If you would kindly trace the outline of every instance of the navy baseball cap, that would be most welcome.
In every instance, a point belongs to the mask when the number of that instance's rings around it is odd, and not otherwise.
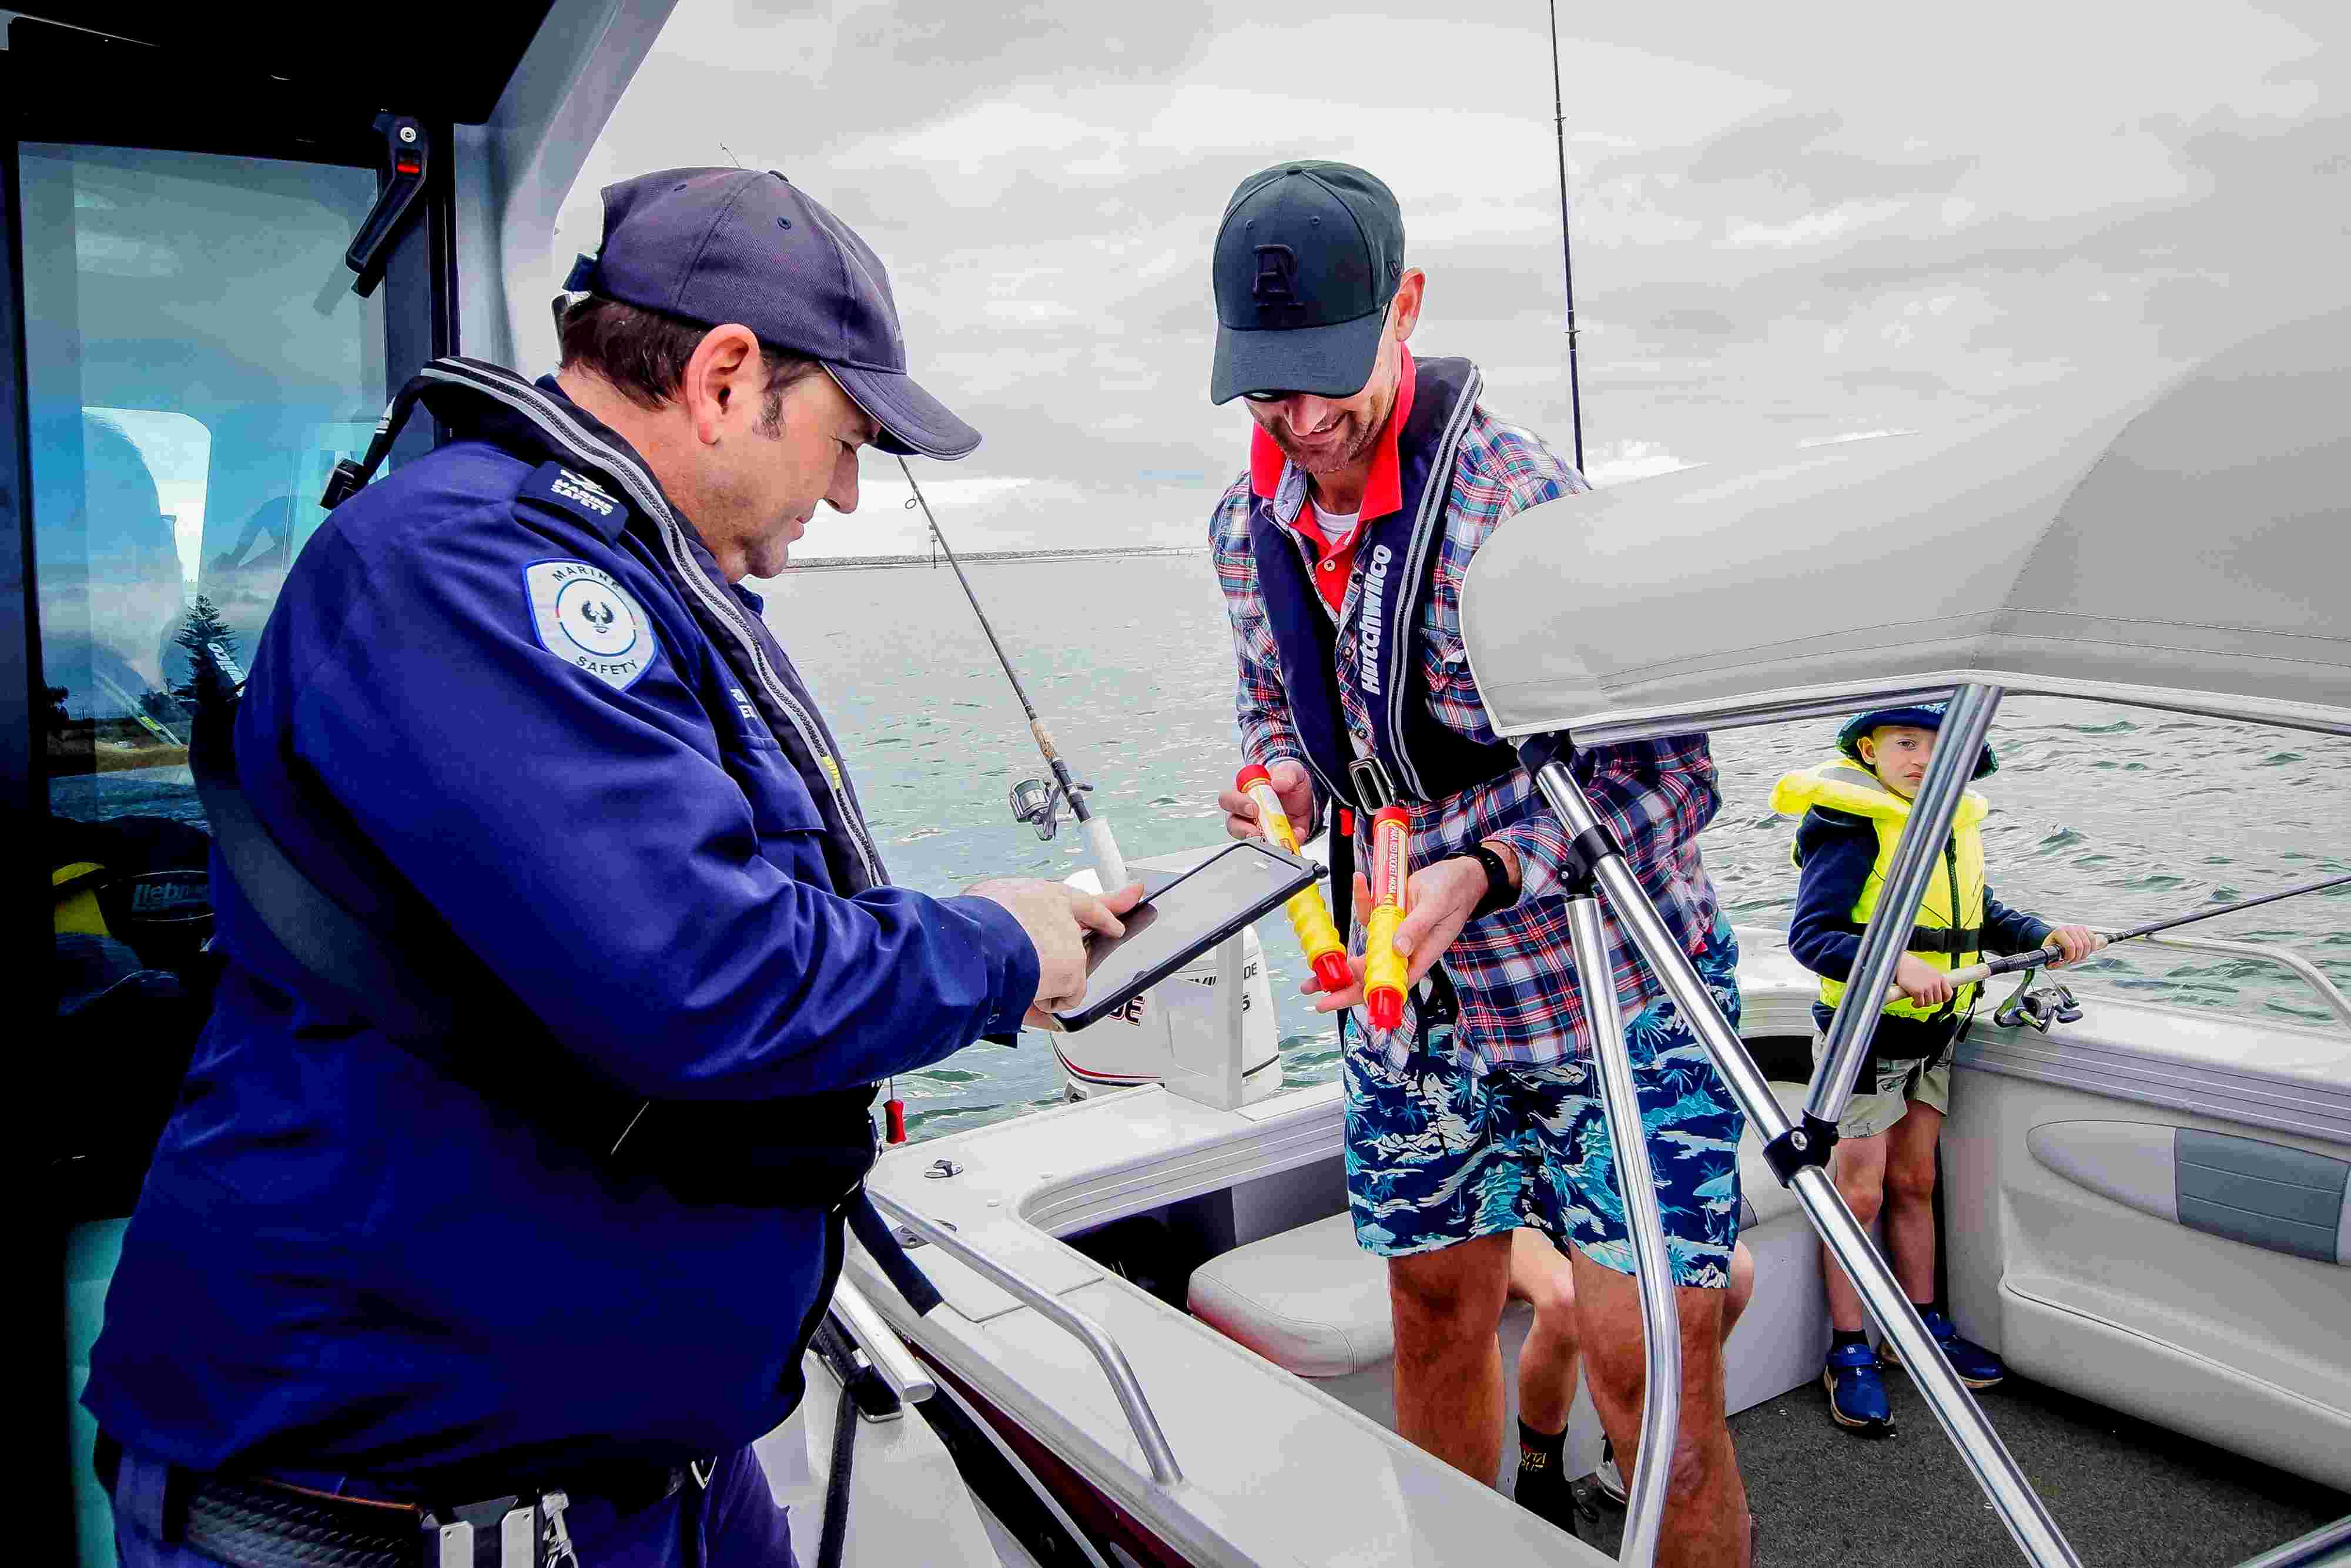
[[[1904,727],[1939,731],[1947,713],[1948,703],[1938,702],[1926,705],[1910,705],[1870,710],[1856,716],[1841,727],[1836,741],[1838,750],[1856,763],[1863,763],[1858,742],[1880,727]],[[1970,778],[1979,779],[1996,772],[1998,764],[1993,749],[1987,742]]]
[[[1213,286],[1218,322],[1210,387],[1212,403],[1221,404],[1245,393],[1280,391],[1346,398],[1364,388],[1375,364],[1386,312],[1403,276],[1404,228],[1397,201],[1385,184],[1360,168],[1331,162],[1290,162],[1262,171],[1241,183],[1227,208],[1213,252]]]
[[[564,285],[709,326],[740,323],[774,349],[820,361],[850,397],[881,426],[877,447],[893,455],[959,459],[976,449],[981,435],[908,376],[903,334],[885,269],[875,253],[833,214],[774,172],[703,166],[656,172],[603,188],[604,229],[598,255],[580,257]]]

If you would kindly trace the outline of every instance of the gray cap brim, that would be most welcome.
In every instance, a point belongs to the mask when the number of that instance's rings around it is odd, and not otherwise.
[[[1210,392],[1212,403],[1220,405],[1249,392],[1280,390],[1338,398],[1353,396],[1366,384],[1375,363],[1387,313],[1384,307],[1351,320],[1322,327],[1279,329],[1241,330],[1219,325],[1213,359]]]
[[[946,461],[967,456],[981,442],[981,435],[904,373],[827,362],[825,367],[852,399],[882,428],[874,446],[893,455],[923,455]]]

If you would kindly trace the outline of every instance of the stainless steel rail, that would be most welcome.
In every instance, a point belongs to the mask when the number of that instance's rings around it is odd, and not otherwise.
[[[2327,1564],[2341,1564],[2351,1561],[2351,1517],[2346,1517],[2239,1564],[2239,1568],[2322,1568]]]
[[[1999,688],[1970,685],[1959,688],[1951,700],[1924,779],[1913,802],[1879,902],[1861,938],[1849,977],[1848,996],[1857,998],[1886,997],[1914,927],[1913,924],[2001,695]],[[1835,1009],[1823,1056],[1808,1088],[1805,1114],[1833,1124],[1844,1115],[1882,1014],[1881,1007],[1856,1005]]]
[[[1648,1568],[1656,1557],[1677,1430],[1681,1369],[1677,1298],[1639,1102],[1613,982],[1614,970],[1597,899],[1588,886],[1580,894],[1571,894],[1566,907],[1577,975],[1604,977],[1583,990],[1614,1162],[1625,1207],[1642,1309],[1647,1390],[1671,1390],[1673,1397],[1646,1397],[1618,1560],[1625,1568]]]
[[[909,1404],[919,1404],[935,1396],[936,1383],[852,1281],[844,1276],[837,1281],[831,1307],[852,1339],[899,1398]]]
[[[1837,1264],[1844,1268],[1911,1374],[1911,1377],[2028,1560],[2038,1568],[2079,1568],[2079,1561],[1973,1398],[1956,1375],[1863,1228],[1855,1219],[1822,1166],[1801,1167],[1789,1186]],[[1797,1130],[1623,856],[1601,856],[1593,873],[1620,924],[1698,1033],[1730,1092],[1765,1145]],[[1970,773],[1997,694],[1988,687],[1967,687],[1947,723],[1920,794],[1952,789],[1938,773]],[[1573,839],[1601,826],[1597,814],[1564,766],[1554,760],[1539,772],[1537,781]],[[1876,913],[1870,930],[1910,930],[1926,882],[1914,874],[1907,901],[1895,896],[1905,858],[1921,858],[1935,839],[1907,831],[1896,857],[1896,883]],[[1646,1397],[1655,1403],[1662,1391],[1653,1384]],[[1628,1512],[1627,1538],[1635,1526]]]
[[[2288,969],[2313,988],[2346,1027],[2351,1027],[2351,999],[2309,960],[2289,951],[2262,945],[2212,938],[2157,934],[2133,939],[2152,946],[2241,957],[2272,963]]]
[[[1183,1475],[1155,1414],[1122,1348],[1105,1329],[1025,1277],[999,1264],[956,1233],[922,1216],[884,1193],[868,1187],[873,1204],[928,1242],[953,1256],[1079,1340],[1100,1364],[1118,1399],[1155,1482],[1170,1489],[1182,1483]]]

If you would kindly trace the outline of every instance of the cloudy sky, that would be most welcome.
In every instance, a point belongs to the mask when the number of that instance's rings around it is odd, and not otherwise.
[[[1606,5],[1574,0],[1561,11],[1588,469],[1600,484],[1807,442],[1947,424],[2099,388],[2141,385],[2262,327],[2342,302],[2351,254],[2351,7],[2110,4]],[[1429,296],[1414,347],[1478,360],[1493,409],[1567,444],[1569,420],[1549,35],[1541,0],[1469,0],[1286,20],[1229,0],[1160,0],[1143,5],[682,0],[563,211],[560,252],[595,246],[602,183],[651,168],[729,162],[780,170],[857,227],[890,265],[917,371],[986,434],[974,457],[923,477],[959,547],[1192,543],[1243,455],[1247,414],[1208,406],[1208,252],[1225,200],[1246,174],[1283,158],[1356,162],[1395,189]],[[868,456],[866,503],[853,518],[820,516],[801,557],[919,550],[923,533],[890,460]]]

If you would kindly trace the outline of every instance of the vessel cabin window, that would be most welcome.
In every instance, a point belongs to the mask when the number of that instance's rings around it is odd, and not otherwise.
[[[280,78],[208,84],[204,112],[192,112],[187,55],[0,15],[0,520],[27,572],[7,571],[0,691],[8,848],[26,854],[12,914],[47,962],[18,1000],[43,1189],[30,1209],[63,1253],[62,1331],[27,1341],[67,1349],[67,1401],[45,1401],[34,1447],[68,1457],[73,1508],[37,1522],[39,1539],[73,1541],[18,1555],[99,1568],[112,1562],[111,1520],[89,1463],[94,1427],[77,1404],[124,1226],[211,1000],[209,837],[187,764],[191,642],[222,641],[248,660],[294,559],[326,517],[317,501],[337,459],[362,452],[390,394],[432,355],[455,349],[448,193],[433,187],[392,242],[381,287],[361,299],[344,259],[385,178],[376,99]],[[393,461],[430,446],[430,420],[413,422]]]
[[[195,822],[199,814],[186,769],[188,637],[199,631],[249,653],[298,547],[323,517],[316,499],[336,458],[362,446],[384,399],[382,301],[351,295],[340,258],[376,194],[371,170],[192,152],[30,142],[18,146],[16,172],[24,214],[25,332],[33,531],[38,591],[46,756],[52,812],[84,823],[133,816]]]

